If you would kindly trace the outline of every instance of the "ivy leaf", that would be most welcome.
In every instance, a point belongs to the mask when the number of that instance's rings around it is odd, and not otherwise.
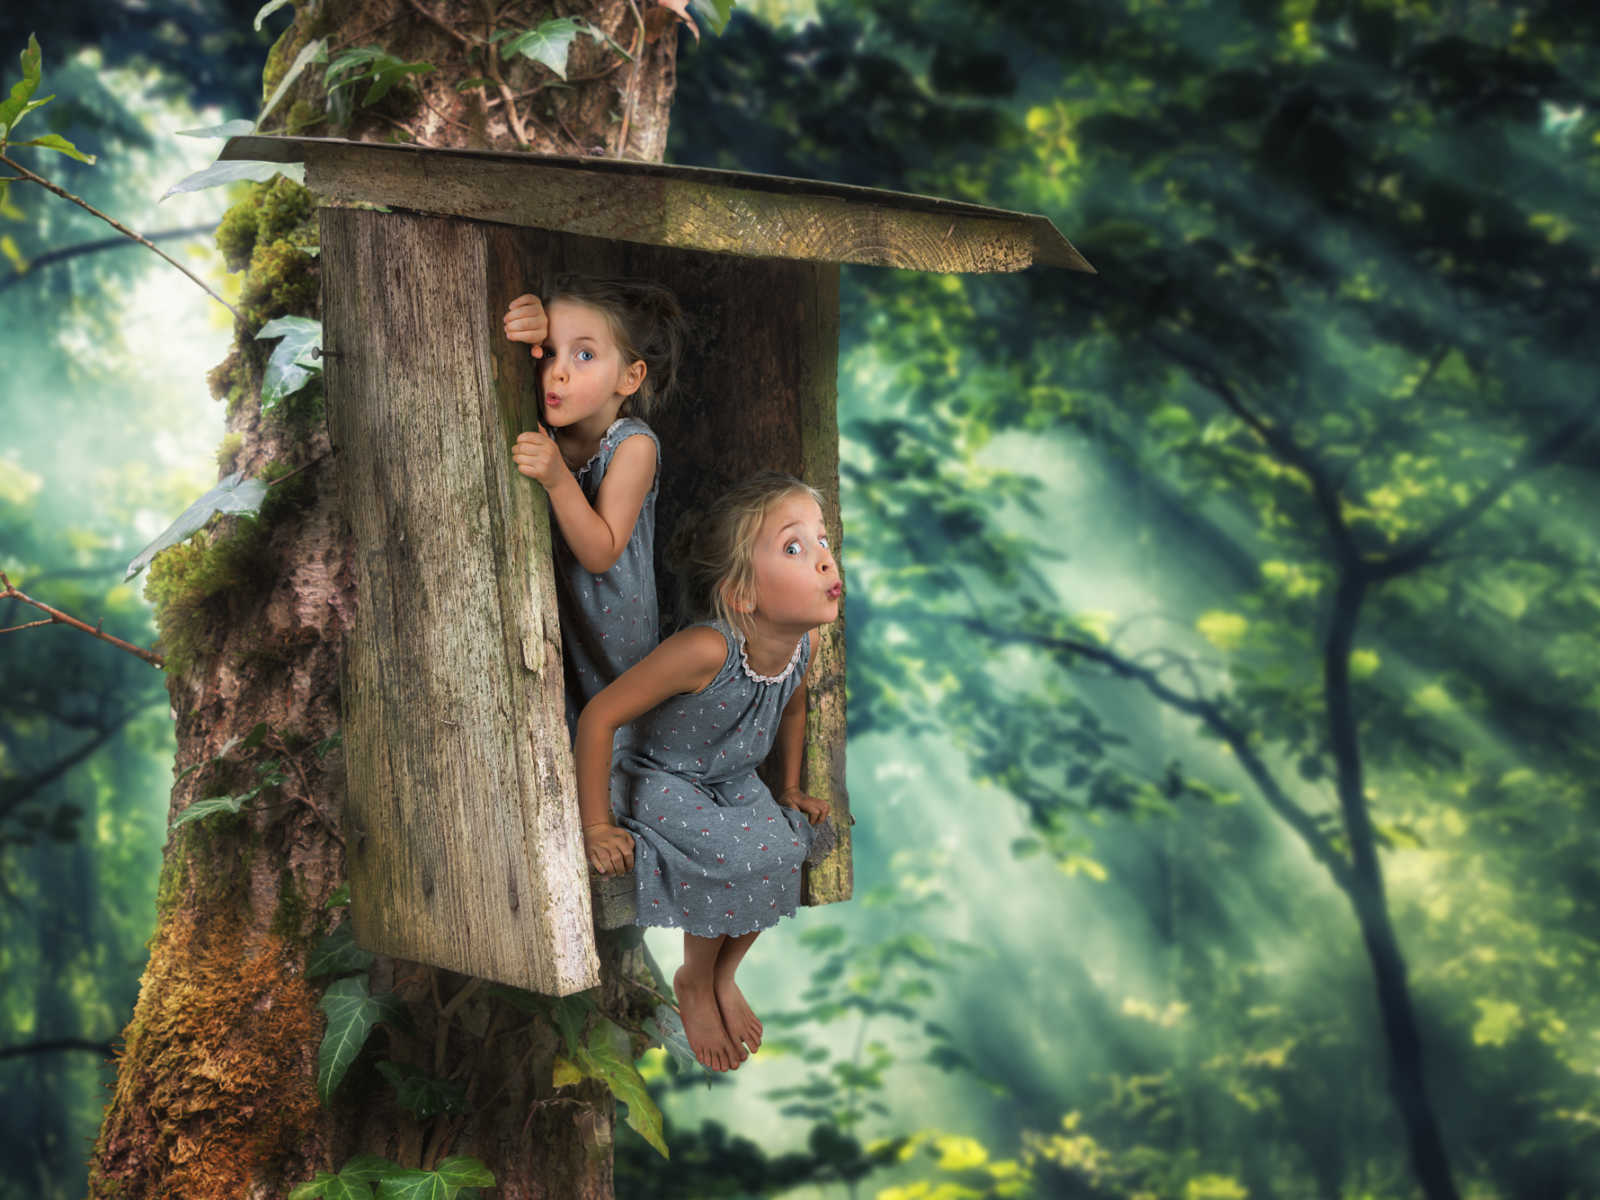
[[[325,1191],[328,1184],[335,1177],[329,1172],[320,1172],[314,1179],[299,1184],[290,1190],[287,1200],[317,1200],[325,1195]]]
[[[249,134],[255,130],[255,124],[249,120],[240,118],[231,120],[218,125],[185,130],[175,131],[177,135],[194,138],[223,139]],[[289,0],[280,0],[286,4]]]
[[[326,1104],[378,1021],[383,1017],[387,1006],[384,1002],[389,996],[374,997],[370,993],[365,976],[348,976],[330,984],[318,1006],[327,1016],[327,1029],[318,1050],[317,1084],[320,1099]]]
[[[348,881],[339,886],[329,897],[325,904],[325,908],[341,907],[350,903],[350,886]]]
[[[573,1058],[572,1063],[583,1076],[604,1082],[615,1098],[626,1106],[625,1122],[665,1158],[669,1157],[663,1134],[661,1112],[649,1095],[646,1085],[633,1060],[627,1033],[609,1019],[602,1018],[591,1033],[588,1041]]]
[[[236,814],[241,811],[244,803],[250,793],[241,795],[212,798],[193,802],[174,818],[169,827],[169,833],[175,831],[186,824],[207,818],[221,812]]]
[[[487,1166],[477,1159],[467,1156],[451,1156],[441,1161],[437,1168],[437,1174],[453,1187],[489,1187],[495,1184],[495,1176]]]
[[[305,974],[309,979],[324,975],[343,975],[367,971],[376,957],[355,943],[352,924],[347,920],[321,940],[308,955]]]
[[[433,64],[425,62],[405,62],[377,46],[366,46],[345,51],[332,61],[325,72],[325,84],[331,92],[366,79],[372,81],[361,104],[368,105],[383,97],[398,82],[410,74],[434,71]]]
[[[290,4],[292,0],[269,0],[259,9],[254,18],[253,25],[254,31],[258,32],[262,30],[265,19],[280,8]]]
[[[348,1179],[372,1183],[380,1181],[403,1170],[398,1164],[380,1156],[367,1154],[354,1156],[340,1168],[339,1174]]]
[[[300,52],[265,104],[256,123],[258,129],[288,89],[308,65],[314,61],[326,61],[326,38],[318,38],[306,45]],[[303,172],[298,180],[303,183]]]
[[[283,316],[268,322],[256,334],[256,340],[282,338],[269,359],[263,377],[261,402],[262,412],[271,412],[279,402],[302,389],[321,368],[312,352],[321,350],[322,328],[320,321],[298,316]]]
[[[736,0],[690,0],[691,6],[704,20],[713,33],[721,35],[731,17]]]
[[[385,1178],[379,1186],[378,1200],[452,1200],[455,1190],[436,1172],[426,1172],[412,1169]]]
[[[88,164],[92,164],[96,161],[95,156],[79,151],[75,145],[60,135],[51,133],[22,142],[12,143],[16,146],[30,146],[53,150]]]
[[[304,180],[304,163],[280,163],[257,160],[221,160],[187,176],[167,189],[160,199],[163,201],[173,195],[201,190],[241,181],[267,181],[279,173],[302,184]]]
[[[27,112],[48,102],[53,96],[29,103],[42,78],[42,52],[36,37],[30,34],[27,47],[20,55],[22,78],[12,89],[10,98],[0,104],[0,138],[4,138]]]
[[[342,1172],[330,1179],[322,1195],[324,1200],[373,1200],[374,1194],[370,1184],[362,1180],[348,1177]]]
[[[261,480],[245,478],[242,472],[234,472],[193,503],[165,530],[142,550],[129,564],[124,577],[124,582],[138,574],[161,551],[183,541],[202,528],[216,513],[253,514],[258,511],[266,495],[267,487]]]
[[[571,18],[554,18],[527,30],[508,41],[502,49],[502,54],[507,56],[518,54],[544,65],[562,79],[566,80],[566,65],[571,46],[578,34],[586,31],[579,22]]]
[[[424,1120],[443,1113],[464,1113],[467,1109],[464,1087],[433,1076],[413,1065],[384,1060],[378,1064],[378,1070],[395,1090],[397,1103],[419,1119]]]

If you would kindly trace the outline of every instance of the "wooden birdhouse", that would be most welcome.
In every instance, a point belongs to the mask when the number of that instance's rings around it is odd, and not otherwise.
[[[248,135],[229,141],[222,158],[305,163],[307,184],[319,196],[326,397],[345,516],[353,541],[358,613],[346,647],[343,698],[348,786],[345,832],[357,940],[375,951],[559,996],[599,984],[592,909],[566,729],[548,514],[542,488],[513,469],[508,447],[537,420],[534,365],[525,347],[503,339],[500,317],[511,299],[568,271],[652,279],[675,291],[695,330],[676,399],[652,421],[663,446],[657,560],[681,516],[704,509],[724,487],[766,467],[799,475],[824,493],[828,526],[839,530],[836,400],[840,262],[942,272],[1014,271],[1036,263],[1093,270],[1045,218],[920,196],[801,180],[624,161]],[[845,666],[842,621],[825,630],[809,697],[805,787],[833,804],[839,844],[807,873],[802,899],[812,905],[848,899],[852,883],[849,799],[845,790]],[[841,530],[844,574],[849,575],[848,530]]]

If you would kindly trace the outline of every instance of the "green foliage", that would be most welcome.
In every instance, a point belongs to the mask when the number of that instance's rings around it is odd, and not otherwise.
[[[327,1016],[327,1027],[317,1055],[317,1086],[319,1096],[325,1105],[379,1022],[404,1020],[404,1010],[397,997],[390,993],[372,994],[365,976],[351,975],[336,980],[328,985],[318,1006]]]
[[[42,51],[36,38],[30,36],[28,46],[21,54],[22,79],[12,88],[9,98],[0,102],[0,153],[12,147],[33,147],[52,150],[88,164],[95,162],[94,156],[82,153],[71,142],[57,134],[43,134],[28,140],[16,141],[13,136],[17,127],[26,116],[55,98],[53,94],[39,99],[32,98],[42,80]],[[4,206],[3,193],[0,193],[0,206]]]
[[[338,926],[313,948],[306,962],[305,973],[308,979],[330,974],[336,976],[364,972],[373,964],[374,956],[355,943],[353,927],[348,921]]]
[[[291,316],[276,318],[263,326],[256,334],[257,340],[281,338],[268,360],[262,382],[261,406],[263,413],[269,413],[283,400],[305,387],[321,370],[320,354],[322,342],[322,327],[320,321]]]
[[[185,541],[203,528],[218,514],[245,515],[252,516],[258,512],[267,494],[266,484],[254,479],[245,479],[239,471],[226,477],[204,495],[195,501],[155,539],[141,550],[128,565],[123,579],[132,579],[162,551]]]
[[[1428,1043],[1435,1101],[1452,1144],[1493,1148],[1455,1163],[1464,1190],[1579,1195],[1594,1179],[1571,1140],[1586,1056],[1565,1021],[1593,1007],[1574,964],[1593,961],[1597,882],[1575,832],[1592,813],[1593,637],[1595,432],[1600,363],[1579,313],[1592,303],[1596,115],[1571,101],[1596,66],[1597,26],[1565,27],[1565,6],[1443,11],[1396,5],[1090,7],[866,2],[824,5],[820,22],[781,34],[734,21],[734,55],[683,74],[671,153],[679,160],[922,190],[1050,215],[1101,270],[1094,280],[846,277],[841,400],[853,755],[865,734],[960,746],[959,766],[1026,815],[1010,895],[1050,891],[1049,867],[1097,885],[1082,920],[1118,945],[1118,967],[1048,997],[1054,1016],[1086,1027],[1067,1079],[945,1021],[952,1049],[1006,1089],[1008,1114],[1040,1094],[1058,1103],[1010,1124],[1045,1131],[1066,1111],[1082,1123],[1027,1169],[1039,1194],[1408,1194],[1412,1182],[1350,910],[1328,905],[1359,839],[1349,814],[1369,816]],[[1356,722],[1356,753],[1334,738],[1328,697],[1347,689]],[[831,1082],[817,1072],[788,1097],[822,1120]],[[920,797],[921,828],[971,823],[971,813]],[[798,61],[825,65],[805,77],[805,108],[790,107]],[[1355,638],[1335,646],[1329,630],[1355,612]],[[1368,576],[1354,609],[1340,582]]]
[[[515,34],[508,33],[500,52],[505,56],[521,55],[545,66],[562,80],[566,79],[566,65],[572,44],[580,34],[599,36],[586,22],[571,18],[553,18]]]
[[[434,71],[433,64],[422,62],[407,62],[392,55],[379,46],[365,46],[343,51],[331,60],[324,74],[324,82],[332,99],[342,88],[352,88],[364,81],[369,85],[360,102],[362,106],[374,104],[385,96],[394,86],[412,75]]]
[[[393,1088],[397,1104],[419,1120],[425,1120],[444,1114],[460,1114],[468,1111],[465,1089],[462,1085],[439,1079],[412,1065],[383,1060],[377,1066],[378,1071]]]
[[[26,116],[54,99],[54,95],[32,99],[42,80],[42,51],[36,38],[30,35],[27,49],[20,55],[22,78],[12,88],[9,98],[0,102],[0,155],[24,147],[51,150],[87,164],[94,164],[95,157],[82,152],[71,142],[57,133],[42,134],[30,139],[18,141],[13,136],[17,127]],[[11,220],[23,220],[23,213],[9,200],[10,177],[0,178],[0,215]],[[19,273],[27,268],[13,242],[6,239],[7,256],[22,264],[17,266]]]
[[[375,1155],[360,1155],[347,1162],[337,1173],[321,1172],[312,1180],[298,1185],[289,1192],[289,1200],[445,1200],[461,1197],[467,1200],[477,1195],[476,1188],[494,1186],[494,1174],[479,1160],[466,1156],[446,1157],[432,1172],[405,1167]]]
[[[669,1156],[663,1136],[661,1114],[636,1067],[628,1033],[608,1019],[601,1017],[594,1022],[586,1040],[580,1044],[563,1029],[567,1042],[567,1056],[556,1060],[554,1082],[558,1088],[587,1079],[600,1080],[625,1107],[625,1122],[664,1158]]]

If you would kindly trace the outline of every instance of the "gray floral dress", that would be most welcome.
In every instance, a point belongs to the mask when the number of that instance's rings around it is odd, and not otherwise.
[[[679,927],[699,936],[736,935],[770,927],[795,912],[800,897],[801,865],[812,843],[813,830],[802,812],[778,805],[755,771],[772,748],[784,707],[804,680],[810,654],[809,639],[802,637],[786,670],[771,678],[750,671],[741,637],[722,623],[711,623],[728,645],[722,668],[702,692],[672,697],[634,722],[632,745],[619,753],[612,780],[612,799],[617,820],[635,839],[634,870],[638,925]]]
[[[578,713],[591,698],[656,647],[660,637],[654,567],[655,507],[660,481],[660,441],[647,424],[637,418],[622,417],[606,429],[596,453],[575,475],[590,505],[594,505],[607,470],[618,446],[630,436],[647,436],[655,444],[658,466],[627,545],[615,565],[598,576],[583,567],[556,529],[554,552],[556,580],[560,607],[569,735],[574,731]]]

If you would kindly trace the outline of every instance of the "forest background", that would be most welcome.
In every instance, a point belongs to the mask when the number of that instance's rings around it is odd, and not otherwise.
[[[1573,5],[1363,0],[1078,3],[782,1],[744,5],[722,35],[683,49],[667,160],[899,188],[1048,214],[1101,271],[972,278],[846,269],[840,377],[857,900],[803,915],[761,944],[746,971],[772,1038],[753,1063],[709,1090],[650,1054],[643,1065],[668,1118],[669,1164],[624,1131],[617,1152],[620,1195],[1399,1197],[1450,1186],[1476,1198],[1600,1195],[1600,996],[1596,989],[1600,570],[1596,214],[1600,212],[1599,13]],[[80,1196],[115,1039],[131,1013],[150,929],[171,778],[172,728],[159,672],[90,638],[55,627],[0,637],[0,1198]],[[13,185],[0,246],[0,569],[27,592],[143,645],[155,637],[148,604],[121,572],[138,548],[212,482],[223,419],[203,380],[229,344],[227,314],[153,256],[131,248],[47,258],[110,233],[65,201]],[[275,19],[252,31],[256,2],[9,6],[0,21],[5,90],[30,31],[41,38],[52,105],[36,119],[100,158],[27,163],[142,231],[210,230],[229,199],[219,191],[155,200],[216,148],[174,131],[254,113]],[[203,231],[162,243],[218,287],[228,275]],[[1418,1151],[1412,1078],[1439,1154]]]

